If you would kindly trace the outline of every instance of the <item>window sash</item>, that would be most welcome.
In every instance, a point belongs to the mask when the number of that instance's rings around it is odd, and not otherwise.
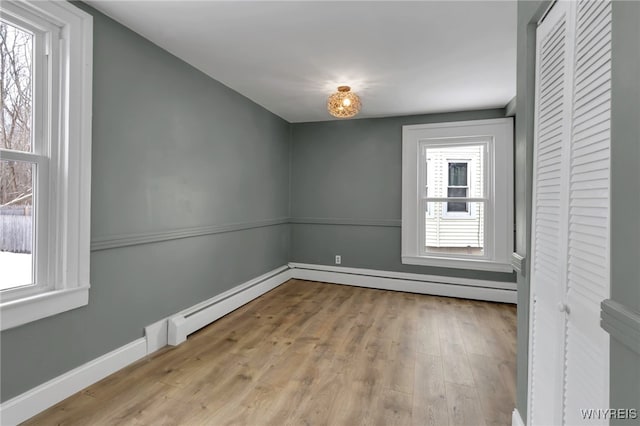
[[[49,239],[50,220],[49,213],[49,157],[25,152],[0,149],[0,160],[26,163],[35,165],[35,178],[33,182],[33,229],[34,233],[32,251],[33,261],[33,284],[5,289],[0,291],[1,301],[9,301],[29,296],[53,289],[53,284],[50,279]]]
[[[49,233],[55,226],[55,216],[50,209],[50,192],[55,184],[55,178],[49,171],[54,151],[52,147],[58,143],[51,138],[58,136],[58,124],[56,119],[58,108],[51,100],[57,98],[59,93],[56,83],[60,75],[57,68],[59,48],[53,40],[58,38],[60,31],[59,27],[37,15],[14,4],[4,2],[2,20],[11,25],[33,34],[31,77],[32,92],[31,107],[31,152],[0,149],[0,160],[35,164],[35,174],[33,184],[33,230],[34,234],[32,250],[33,262],[33,284],[0,290],[0,298],[3,303],[50,291],[55,288],[50,255],[51,251]]]
[[[492,202],[487,191],[490,171],[488,163],[489,155],[493,148],[492,143],[485,138],[474,138],[463,141],[450,142],[446,141],[419,141],[419,160],[418,172],[420,192],[418,199],[418,218],[428,217],[432,219],[435,215],[432,203],[443,203],[440,214],[443,220],[478,220],[476,209],[472,203],[482,203],[484,213],[482,219],[482,226],[485,230],[484,243],[484,255],[453,254],[449,253],[437,254],[425,251],[426,241],[426,221],[419,218],[418,229],[418,250],[421,257],[487,260],[491,258],[493,250],[491,238],[486,233],[489,223],[490,206]],[[433,159],[426,153],[430,149],[437,149],[458,148],[465,146],[485,146],[484,151],[480,161],[482,161],[481,169],[483,173],[481,177],[484,197],[470,197],[472,175],[474,171],[470,159],[464,158],[442,157],[442,169],[441,190],[445,190],[447,196],[433,197],[428,194],[429,182],[430,178],[435,185],[435,178]],[[450,164],[464,164],[466,185],[448,185],[451,181]],[[449,196],[449,188],[465,188],[467,197],[455,197]],[[463,211],[448,211],[448,203],[465,203],[467,208]]]
[[[57,135],[57,125],[55,121],[50,122],[49,117],[55,117],[56,106],[52,104],[51,99],[55,99],[57,95],[57,88],[49,82],[57,81],[58,71],[55,66],[59,47],[52,40],[58,38],[60,28],[44,19],[9,2],[4,2],[2,20],[10,24],[33,34],[32,65],[32,92],[31,139],[32,153],[49,156],[51,152],[51,144],[50,135]]]

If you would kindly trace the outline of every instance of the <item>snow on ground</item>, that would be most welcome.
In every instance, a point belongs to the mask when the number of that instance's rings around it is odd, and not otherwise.
[[[32,283],[32,254],[13,253],[11,252],[0,251],[0,290],[13,287],[30,284]]]

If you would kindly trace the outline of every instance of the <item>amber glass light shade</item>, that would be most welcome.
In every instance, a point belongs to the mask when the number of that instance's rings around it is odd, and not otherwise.
[[[328,112],[333,116],[339,118],[349,118],[355,116],[360,111],[361,105],[360,98],[354,93],[349,90],[351,90],[349,86],[339,86],[337,92],[329,96],[327,103]]]

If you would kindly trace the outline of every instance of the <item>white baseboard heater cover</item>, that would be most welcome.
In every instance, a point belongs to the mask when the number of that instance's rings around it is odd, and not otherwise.
[[[188,335],[202,328],[285,282],[291,278],[288,266],[283,266],[260,276],[239,286],[233,288],[215,297],[194,306],[173,316],[168,319],[168,345],[176,346],[185,341]]]

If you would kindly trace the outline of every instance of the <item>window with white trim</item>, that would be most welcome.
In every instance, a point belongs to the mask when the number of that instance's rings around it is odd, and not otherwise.
[[[4,1],[0,13],[0,88],[2,99],[0,122],[0,304],[1,326],[3,330],[88,304],[89,283],[91,126],[92,17],[68,2],[42,1]]]
[[[513,158],[513,126],[512,118],[403,126],[402,263],[445,267],[508,272],[512,271],[510,259],[513,248]]]

